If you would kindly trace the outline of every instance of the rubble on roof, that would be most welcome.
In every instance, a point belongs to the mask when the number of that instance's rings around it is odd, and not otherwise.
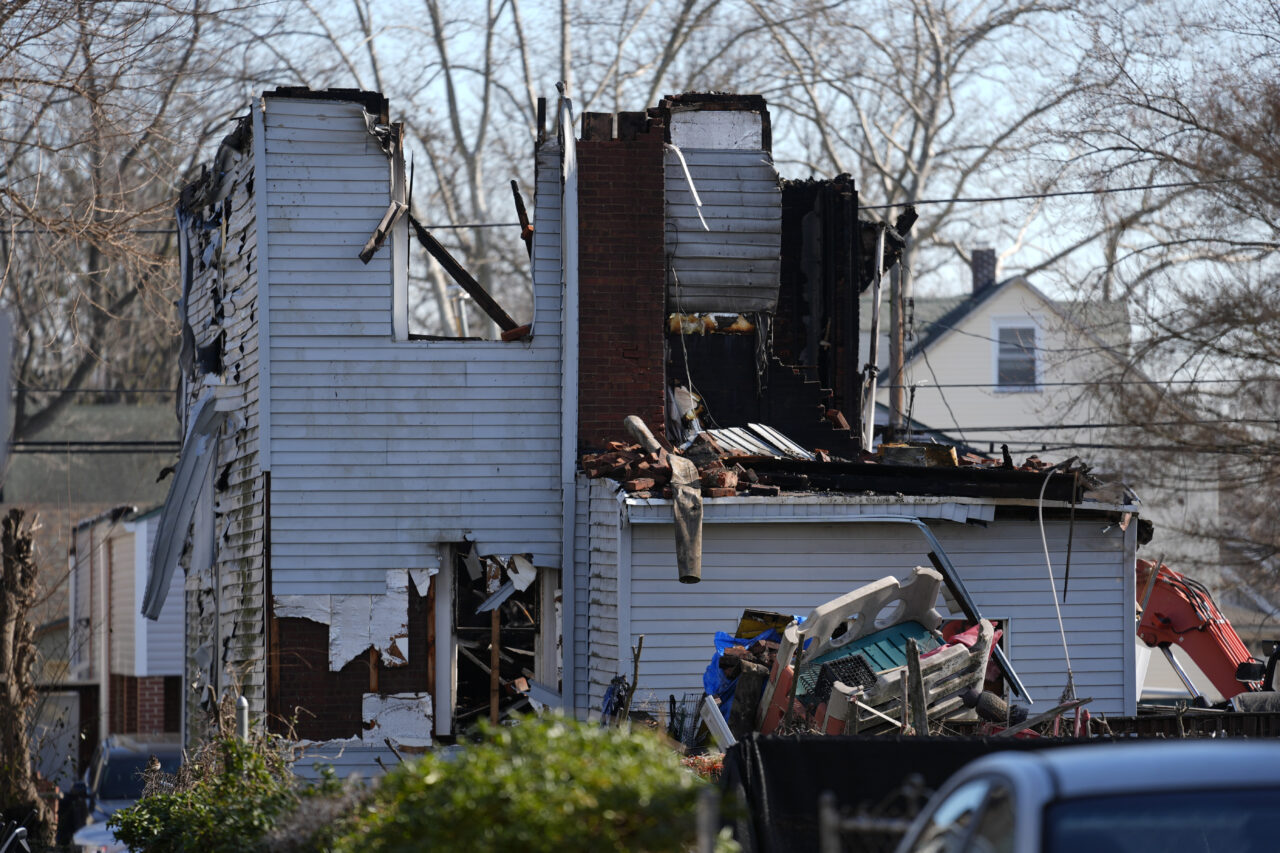
[[[785,492],[830,492],[1036,499],[1042,494],[1046,500],[1074,503],[1094,501],[1112,493],[1078,461],[1056,466],[1032,454],[1018,466],[1009,458],[997,461],[972,452],[957,454],[953,446],[919,443],[881,445],[875,454],[864,454],[857,462],[841,458],[821,449],[806,449],[766,424],[751,423],[746,426],[703,430],[679,448],[651,453],[636,445],[613,440],[605,451],[585,454],[580,459],[581,469],[590,478],[608,477],[618,482],[634,498],[672,498],[672,455],[694,462],[703,498],[776,497]]]

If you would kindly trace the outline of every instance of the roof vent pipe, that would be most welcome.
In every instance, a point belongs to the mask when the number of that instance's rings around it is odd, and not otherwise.
[[[996,283],[997,271],[998,264],[995,249],[987,247],[973,249],[970,263],[972,279],[972,293],[977,294]]]

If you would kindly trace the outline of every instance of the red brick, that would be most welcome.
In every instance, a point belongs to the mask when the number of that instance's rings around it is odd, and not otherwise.
[[[582,448],[602,448],[612,439],[626,438],[622,422],[627,415],[639,415],[654,433],[665,433],[664,337],[665,294],[663,182],[664,178],[662,132],[639,134],[636,140],[583,141],[578,144],[579,186],[580,347],[579,370],[579,441]]]

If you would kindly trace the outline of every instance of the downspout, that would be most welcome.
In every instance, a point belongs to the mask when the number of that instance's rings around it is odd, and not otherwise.
[[[108,622],[110,609],[109,598],[110,590],[106,567],[102,565],[97,553],[97,545],[95,541],[96,523],[89,526],[89,544],[91,571],[94,577],[96,589],[96,631],[98,641],[95,648],[97,663],[99,686],[99,730],[100,738],[105,738],[110,732],[110,720],[109,716],[110,702],[110,627]]]
[[[579,306],[578,295],[578,183],[572,107],[562,82],[556,86],[560,90],[558,132],[560,137],[562,161],[561,250],[563,281],[561,329],[561,478],[562,500],[562,561],[561,585],[562,607],[562,676],[561,693],[564,712],[573,715],[575,707],[575,630],[576,608],[575,596],[576,458],[578,431]]]

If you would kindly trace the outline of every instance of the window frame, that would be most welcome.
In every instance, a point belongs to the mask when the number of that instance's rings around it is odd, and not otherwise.
[[[1038,392],[1042,390],[1043,376],[1043,338],[1041,317],[1034,314],[996,316],[991,319],[992,359],[992,386],[995,393],[1019,393]],[[1001,332],[1006,330],[1030,330],[1032,334],[1032,352],[1034,379],[1032,384],[1000,384],[1001,348]]]

